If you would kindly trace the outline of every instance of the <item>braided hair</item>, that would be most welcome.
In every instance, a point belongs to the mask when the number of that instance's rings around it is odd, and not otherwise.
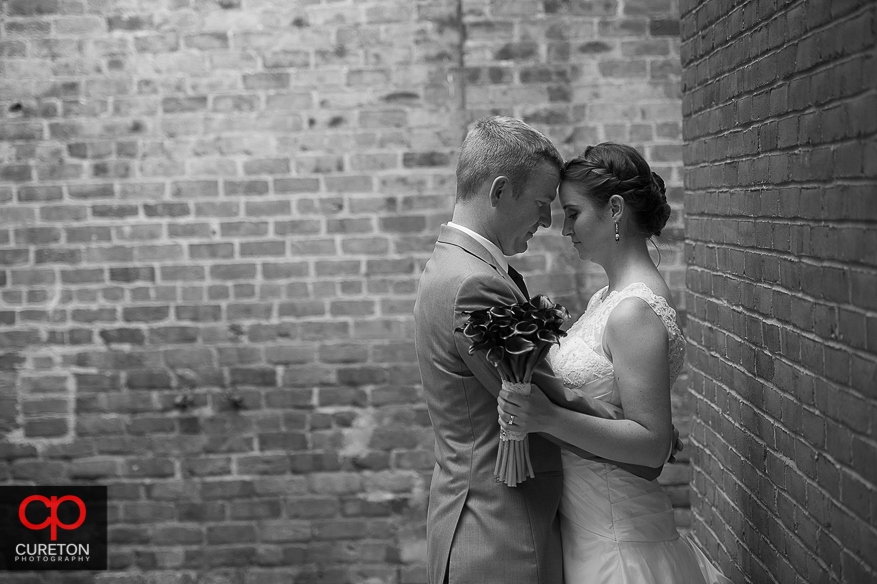
[[[661,177],[650,169],[649,165],[636,149],[628,145],[606,142],[593,146],[588,146],[581,155],[565,162],[560,179],[580,185],[585,195],[595,201],[601,208],[607,205],[612,195],[622,196],[626,205],[631,209],[634,222],[646,237],[659,236],[671,214],[671,208],[667,202],[665,184]]]

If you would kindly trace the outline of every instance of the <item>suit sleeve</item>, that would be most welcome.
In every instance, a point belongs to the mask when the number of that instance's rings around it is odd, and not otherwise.
[[[473,275],[462,282],[457,294],[454,317],[455,329],[461,327],[468,317],[464,312],[504,305],[510,305],[520,302],[504,279]],[[562,382],[555,376],[547,360],[543,360],[534,371],[531,382],[537,385],[551,401],[560,406],[584,414],[609,419],[618,419],[624,416],[620,409],[608,403],[579,394],[563,386]],[[468,354],[469,341],[462,333],[454,331],[454,339],[457,350],[465,364],[486,390],[496,398],[501,388],[501,380],[498,370],[485,358],[483,351],[472,355]],[[585,459],[609,462],[642,478],[653,480],[661,474],[662,467],[654,468],[603,459],[548,434],[541,433],[544,438]]]
[[[454,310],[454,339],[457,350],[463,361],[482,386],[496,398],[501,388],[501,379],[498,371],[486,358],[482,351],[472,355],[468,353],[470,342],[463,334],[455,329],[462,327],[468,318],[466,312],[497,306],[514,304],[518,302],[513,292],[502,278],[498,277],[492,278],[481,275],[473,275],[463,281],[457,293]]]

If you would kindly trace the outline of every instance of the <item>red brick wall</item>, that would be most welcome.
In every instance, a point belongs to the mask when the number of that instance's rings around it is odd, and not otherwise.
[[[712,0],[682,5],[683,112],[685,141],[687,299],[694,420],[692,429],[694,534],[735,582],[873,582],[877,577],[877,443],[877,254],[877,203],[875,199],[877,110],[875,66],[875,6],[873,2],[751,2],[741,6]]]
[[[455,154],[470,119],[493,112],[521,116],[552,136],[567,156],[608,138],[636,144],[667,180],[676,212],[662,244],[663,268],[683,308],[682,189],[679,41],[676,0],[502,2],[218,0],[9,0],[2,4],[0,58],[0,484],[108,483],[111,497],[110,560],[112,582],[195,582],[199,575],[234,584],[296,581],[417,583],[425,579],[425,513],[433,440],[412,350],[412,308],[418,275],[433,246],[437,227],[451,216]],[[531,289],[555,295],[577,314],[602,281],[596,268],[578,262],[556,227],[515,263],[528,275]],[[663,478],[688,525],[688,465],[669,466]],[[675,392],[677,423],[684,431],[688,421],[683,380]]]

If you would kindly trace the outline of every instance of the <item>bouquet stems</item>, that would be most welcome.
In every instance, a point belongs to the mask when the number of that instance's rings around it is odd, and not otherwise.
[[[513,487],[525,480],[535,477],[529,455],[529,446],[527,434],[522,432],[511,432],[501,429],[497,460],[494,473],[497,481],[504,483],[508,486]],[[518,394],[529,396],[530,392],[530,382],[520,383],[504,380],[501,384],[503,388]]]

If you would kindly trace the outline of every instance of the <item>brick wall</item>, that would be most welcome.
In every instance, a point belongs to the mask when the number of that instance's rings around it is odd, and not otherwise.
[[[567,156],[608,139],[635,143],[666,178],[676,212],[662,244],[662,268],[684,308],[679,30],[675,0],[535,1],[91,0],[8,0],[2,4],[0,47],[0,478],[0,484],[98,483],[110,485],[110,573],[96,580],[132,583],[232,582],[423,582],[425,510],[433,443],[413,354],[411,313],[418,275],[433,246],[437,226],[451,217],[455,152],[471,119],[492,112],[521,116],[550,135]],[[562,299],[577,314],[603,281],[596,268],[580,264],[556,226],[515,263],[529,276],[530,288]],[[688,525],[688,465],[664,471],[683,526]],[[684,380],[674,391],[678,426],[688,427]],[[28,574],[8,577],[11,582],[60,581]],[[92,582],[95,576],[82,573],[63,582]]]
[[[752,2],[739,6],[713,0],[684,3],[681,10],[685,148],[687,297],[694,421],[692,429],[694,534],[734,581],[759,583],[872,582],[877,578],[877,425],[877,204],[875,200],[877,107],[875,75],[875,6],[873,2]]]

